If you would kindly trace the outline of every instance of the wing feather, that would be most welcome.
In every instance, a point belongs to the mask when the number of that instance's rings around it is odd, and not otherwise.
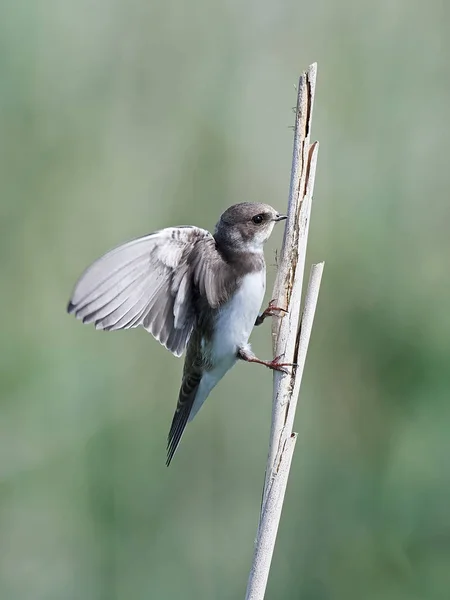
[[[95,323],[97,328],[109,330],[117,329],[117,323],[127,315],[129,319],[131,313],[135,315],[143,299],[145,302],[145,297],[148,292],[146,284],[146,276],[142,275],[140,279],[127,286],[114,300],[104,307],[102,312],[97,312]]]
[[[108,325],[108,317],[114,312],[122,307],[128,302],[130,307],[136,303],[139,293],[145,285],[146,275],[142,273],[130,281],[124,281],[93,301],[88,303],[77,311],[76,316],[84,322],[88,324],[93,322],[97,323],[103,327]],[[122,314],[127,311],[122,309]]]
[[[67,310],[85,323],[94,323],[97,329],[111,330],[126,329],[142,326],[178,357],[184,350],[191,334],[196,318],[193,303],[194,294],[203,295],[212,307],[216,307],[225,299],[224,288],[217,276],[217,265],[221,258],[215,247],[215,242],[210,232],[196,227],[172,227],[131,241],[110,251],[93,263],[82,275],[76,285]]]

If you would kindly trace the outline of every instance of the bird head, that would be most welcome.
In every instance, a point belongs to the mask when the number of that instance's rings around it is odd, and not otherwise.
[[[222,214],[219,221],[216,226],[214,236],[219,246],[232,249],[236,252],[262,252],[264,243],[268,240],[276,223],[287,218],[286,215],[281,214],[269,205],[261,203],[252,203],[246,202],[231,206]]]

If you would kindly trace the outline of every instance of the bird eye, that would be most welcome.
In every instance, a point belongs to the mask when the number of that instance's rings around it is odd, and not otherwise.
[[[263,214],[259,214],[252,217],[252,219],[253,223],[257,224],[261,224],[262,223],[264,219],[264,215]]]

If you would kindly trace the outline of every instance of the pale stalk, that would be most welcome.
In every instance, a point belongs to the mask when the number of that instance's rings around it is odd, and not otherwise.
[[[294,144],[286,227],[273,295],[274,305],[288,310],[284,317],[273,319],[274,356],[284,355],[282,362],[291,362],[297,365],[287,375],[274,371],[274,393],[271,430],[262,505],[252,565],[247,587],[246,600],[263,600],[265,592],[297,434],[293,433],[293,423],[319,291],[324,264],[313,265],[306,295],[302,321],[300,328],[301,297],[318,149],[318,142],[310,144],[311,121],[314,98],[317,66],[313,64],[299,79],[294,136]]]

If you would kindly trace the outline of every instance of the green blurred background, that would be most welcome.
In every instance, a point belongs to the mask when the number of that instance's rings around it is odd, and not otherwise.
[[[164,466],[166,437],[177,397],[182,365],[142,329],[108,334],[83,326],[64,312],[75,279],[91,261],[117,243],[168,225],[193,223],[211,229],[222,210],[238,201],[264,201],[282,210],[286,207],[291,158],[294,88],[299,73],[315,60],[320,64],[312,136],[321,141],[308,261],[327,261],[296,425],[299,436],[267,593],[267,600],[437,600],[450,598],[450,357],[449,209],[450,5],[444,2],[325,0],[152,2],[144,0],[12,0],[0,3],[0,247],[2,317],[0,439],[0,600],[223,600],[243,598],[252,554],[266,457],[271,407],[271,372],[242,363],[227,375],[188,430],[170,470]],[[271,356],[270,323],[252,335],[254,350],[262,357]],[[281,227],[268,244],[267,261],[271,266],[282,236]],[[275,274],[269,267],[269,290]]]

